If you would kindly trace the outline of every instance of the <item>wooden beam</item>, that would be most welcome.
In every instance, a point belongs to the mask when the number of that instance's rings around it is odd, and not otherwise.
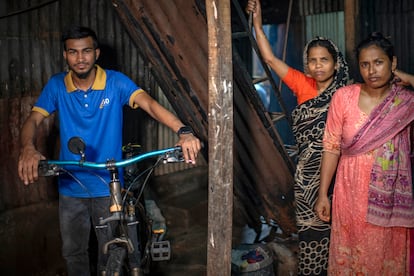
[[[348,61],[351,73],[352,73],[351,78],[355,78],[354,74],[355,75],[358,70],[357,61],[355,55],[354,50],[356,46],[356,33],[359,31],[357,25],[358,20],[359,16],[358,9],[359,3],[358,5],[358,0],[345,0],[344,3],[345,28],[346,56]]]
[[[208,82],[209,96],[208,119],[209,165],[208,220],[207,259],[207,275],[231,275],[231,255],[233,200],[233,80],[232,57],[231,24],[231,15],[230,0],[206,0],[206,6],[208,30]]]

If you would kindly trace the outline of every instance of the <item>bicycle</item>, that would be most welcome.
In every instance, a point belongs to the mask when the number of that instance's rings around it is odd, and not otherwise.
[[[139,275],[140,271],[148,273],[152,261],[170,260],[170,249],[169,242],[162,239],[166,229],[155,229],[153,232],[151,220],[148,216],[142,199],[142,195],[147,182],[155,167],[161,163],[175,163],[184,161],[181,147],[172,147],[143,153],[137,152],[133,144],[123,148],[128,158],[121,160],[110,160],[100,163],[87,161],[85,154],[86,145],[80,137],[72,137],[68,142],[68,147],[71,152],[80,156],[80,160],[40,160],[39,165],[39,176],[57,176],[64,173],[73,176],[67,168],[69,166],[76,166],[94,170],[106,169],[110,175],[110,182],[106,183],[110,190],[110,203],[109,210],[111,215],[106,218],[100,218],[97,228],[113,227],[115,222],[115,229],[113,239],[109,241],[100,249],[108,257],[105,271],[102,275],[109,276],[132,275]],[[152,165],[137,174],[137,168],[132,166],[152,158],[156,158]],[[125,175],[130,178],[127,182],[125,189],[121,189],[121,182],[119,178],[119,168],[125,168]],[[142,224],[142,228],[137,227]],[[145,179],[141,181],[144,175]]]

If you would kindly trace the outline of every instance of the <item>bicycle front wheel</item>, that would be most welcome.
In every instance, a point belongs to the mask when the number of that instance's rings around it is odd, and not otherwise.
[[[110,249],[108,253],[109,254],[107,263],[106,268],[106,272],[105,276],[123,276],[123,272],[124,264],[126,258],[127,252],[126,248],[117,246],[117,247]]]

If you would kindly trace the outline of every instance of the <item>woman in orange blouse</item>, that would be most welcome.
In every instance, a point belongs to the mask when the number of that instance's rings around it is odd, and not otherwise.
[[[330,231],[330,224],[319,219],[312,209],[317,198],[320,180],[320,165],[322,149],[322,140],[328,107],[332,96],[337,89],[347,84],[349,79],[348,67],[341,53],[331,40],[320,37],[316,37],[308,42],[304,49],[303,61],[304,65],[304,73],[294,69],[275,56],[262,28],[261,9],[259,0],[249,0],[245,11],[253,13],[253,24],[259,49],[264,60],[291,90],[296,96],[298,103],[292,114],[293,124],[293,130],[299,151],[295,177],[296,224],[298,228],[299,244],[298,275],[326,275],[328,262],[328,254]]]

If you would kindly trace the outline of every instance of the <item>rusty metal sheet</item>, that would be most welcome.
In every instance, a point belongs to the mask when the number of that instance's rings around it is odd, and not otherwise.
[[[153,73],[159,84],[181,119],[192,126],[203,141],[207,141],[208,124],[206,113],[208,109],[208,62],[220,62],[220,60],[208,60],[208,49],[207,22],[202,1],[174,0],[162,0],[158,1],[146,0],[113,0],[113,5],[125,27],[141,52],[151,62]],[[293,178],[291,170],[284,160],[275,143],[276,138],[271,135],[276,132],[269,119],[257,103],[260,99],[251,95],[254,91],[251,80],[235,77],[234,82],[234,119],[235,123],[234,182],[235,204],[244,208],[243,214],[248,214],[246,220],[250,223],[259,223],[259,215],[277,222],[285,233],[289,234],[296,231],[294,215]],[[240,76],[243,71],[242,64],[234,63],[234,74]]]

